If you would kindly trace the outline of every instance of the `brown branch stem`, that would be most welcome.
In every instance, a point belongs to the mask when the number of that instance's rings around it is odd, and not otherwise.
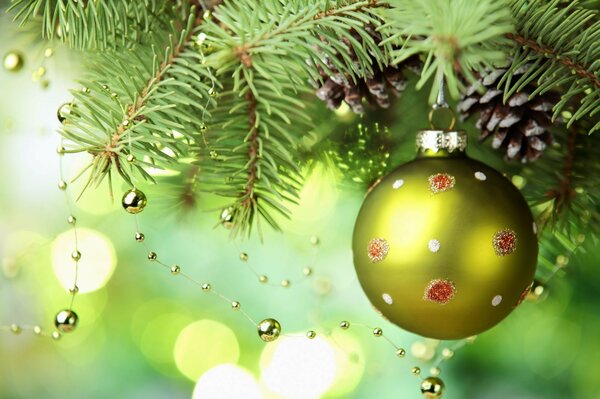
[[[581,77],[589,79],[596,88],[600,88],[600,78],[588,70],[579,62],[561,54],[558,54],[556,50],[551,47],[538,44],[536,41],[514,33],[508,33],[504,36],[514,41],[519,45],[528,47],[537,53],[544,55],[554,61],[562,64]]]
[[[254,188],[258,179],[257,170],[259,143],[258,139],[259,137],[259,130],[256,125],[257,117],[256,110],[257,106],[257,102],[255,97],[251,90],[249,90],[245,97],[248,104],[248,121],[251,134],[248,140],[250,142],[250,146],[248,150],[248,155],[250,162],[248,168],[247,182],[242,202],[242,206],[251,206],[255,198]]]

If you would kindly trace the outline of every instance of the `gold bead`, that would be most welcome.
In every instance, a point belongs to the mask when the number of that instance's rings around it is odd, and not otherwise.
[[[373,335],[377,337],[381,337],[383,334],[383,333],[382,329],[377,327],[378,328],[374,328],[373,333]]]
[[[57,119],[58,119],[60,123],[64,123],[66,120],[71,114],[71,104],[69,103],[62,103],[57,110]]]
[[[58,146],[56,150],[57,154],[62,155],[64,154],[66,150],[64,146]]]
[[[211,159],[213,160],[217,160],[219,157],[218,152],[214,150],[211,150],[209,153]]]
[[[86,94],[90,94],[91,93],[91,89],[86,87],[83,87],[82,90],[82,92]]]
[[[248,257],[249,258],[247,253],[242,252],[241,254],[240,252],[240,260],[245,262],[248,261]]]
[[[3,68],[9,72],[18,72],[23,68],[24,64],[24,57],[21,52],[15,51],[11,51],[6,53],[3,59]]]
[[[141,233],[137,232],[135,235],[135,240],[140,243],[144,241],[145,237],[143,233]]]
[[[430,374],[435,377],[439,376],[441,372],[441,369],[437,367],[432,367],[430,370]]]
[[[443,394],[444,388],[444,383],[440,378],[436,377],[428,377],[422,381],[421,386],[421,391],[425,398],[430,399],[434,399],[441,398]]]
[[[130,163],[131,163],[135,162],[136,158],[135,157],[133,154],[128,154],[126,158],[126,160]]]
[[[285,279],[281,281],[281,286],[286,288],[290,286],[290,284],[291,284],[289,280]]]
[[[211,290],[211,285],[207,283],[203,283],[201,287],[204,292],[207,292]]]
[[[76,250],[72,252],[71,257],[74,261],[79,261],[81,258],[81,253],[77,250]]]
[[[205,10],[203,14],[203,18],[204,20],[208,20],[212,18],[212,13],[209,9]]]
[[[39,335],[43,334],[42,333],[42,328],[38,325],[37,325],[33,327],[33,330],[34,334]]]
[[[257,326],[258,330],[258,334],[261,339],[265,342],[270,342],[274,341],[278,338],[281,333],[281,326],[279,322],[274,319],[270,318],[262,321]]]
[[[317,335],[315,331],[312,330],[308,330],[306,334],[307,338],[312,339],[314,339],[316,336]]]
[[[396,352],[396,356],[397,356],[401,358],[405,357],[406,353],[405,349],[401,348],[398,348]]]
[[[312,275],[313,272],[311,268],[309,267],[305,267],[303,270],[303,274],[306,276],[308,276]]]
[[[11,332],[15,334],[16,335],[20,334],[22,331],[21,327],[19,325],[15,324],[11,324],[10,328]]]
[[[47,58],[49,58],[53,56],[54,52],[55,51],[51,48],[46,48],[44,52],[44,56]]]
[[[144,193],[138,189],[132,188],[126,192],[123,196],[122,201],[122,206],[127,212],[131,214],[135,214],[139,213],[143,211],[147,204],[147,199]]]
[[[454,355],[454,351],[448,348],[444,348],[442,352],[442,355],[445,359],[449,359],[453,357]]]
[[[241,305],[238,301],[235,301],[231,302],[231,308],[234,310],[239,310],[241,306]]]
[[[112,92],[111,94],[111,98],[115,99],[118,98],[118,94],[116,92]]]
[[[226,208],[224,208],[221,212],[220,219],[221,223],[225,228],[230,229],[234,227],[235,221],[236,210],[234,207],[230,206]]]
[[[320,241],[320,239],[316,236],[312,236],[310,239],[310,243],[313,245],[319,245]]]
[[[74,216],[70,215],[67,219],[68,224],[75,225],[77,220],[76,219]]]
[[[180,266],[176,265],[174,265],[170,268],[171,274],[176,275],[180,274],[181,270]]]
[[[268,277],[265,275],[260,275],[259,278],[259,282],[264,284],[268,283]]]
[[[75,285],[69,289],[69,293],[73,295],[77,294],[79,291],[79,289],[77,285]]]
[[[124,129],[128,129],[130,126],[130,121],[126,119],[127,120],[125,120],[120,124],[122,125]],[[115,94],[117,93],[112,93]]]
[[[66,190],[67,186],[67,183],[65,181],[61,180],[60,182],[59,180],[58,186],[59,190],[63,191]]]
[[[342,321],[341,323],[340,321],[339,327],[342,329],[348,329],[350,327],[350,323],[347,321]]]
[[[217,95],[217,93],[215,89],[214,88],[210,88],[208,91],[209,96],[214,97],[218,96]]]
[[[58,340],[62,337],[60,333],[61,332],[55,331],[53,331],[51,335],[53,340]]]
[[[152,261],[156,261],[157,260],[157,256],[156,252],[149,252],[148,256],[148,260]]]
[[[548,291],[547,290],[543,283],[538,280],[534,280],[533,284],[528,294],[527,295],[526,299],[531,302],[538,302],[544,300],[547,296]]]
[[[73,331],[76,327],[78,323],[78,316],[73,310],[65,309],[58,312],[55,317],[54,323],[56,327],[59,331],[63,333],[67,333]]]
[[[203,133],[207,131],[208,130],[208,126],[204,123],[201,123],[200,126],[200,131]]]
[[[416,375],[420,375],[421,371],[421,369],[420,368],[415,366],[416,367],[413,367],[411,371],[412,373],[412,374]]]

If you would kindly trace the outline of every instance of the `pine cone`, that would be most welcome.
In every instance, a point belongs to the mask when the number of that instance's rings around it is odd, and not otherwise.
[[[510,160],[520,159],[523,163],[538,160],[546,146],[554,142],[553,136],[548,129],[551,125],[552,109],[559,99],[557,93],[548,92],[529,99],[530,94],[537,88],[531,82],[520,91],[513,94],[504,104],[503,99],[503,91],[497,88],[500,81],[506,72],[506,68],[488,71],[479,78],[478,83],[469,87],[457,107],[463,120],[480,111],[476,126],[481,130],[480,140],[483,141],[493,135],[492,147],[496,149],[501,148],[505,151],[506,158]],[[532,64],[527,64],[514,72],[513,80],[518,79]],[[484,89],[483,95],[477,91],[480,86]]]
[[[328,75],[319,65],[318,69],[324,83],[316,91],[317,97],[326,102],[328,107],[333,110],[338,109],[342,102],[346,102],[355,113],[365,113],[363,98],[371,104],[375,104],[383,108],[388,108],[390,104],[390,93],[398,97],[406,86],[406,80],[402,69],[407,68],[420,73],[421,63],[418,57],[411,57],[396,67],[391,66],[379,67],[373,58],[374,75],[356,83],[339,71],[329,57],[324,56],[322,61],[335,73]],[[358,64],[358,58],[347,39],[341,39],[348,49],[350,58]],[[376,42],[381,41],[381,37],[374,27],[366,28]],[[361,36],[354,31],[350,32],[358,42],[364,42]],[[342,61],[342,56],[338,54],[337,58]]]

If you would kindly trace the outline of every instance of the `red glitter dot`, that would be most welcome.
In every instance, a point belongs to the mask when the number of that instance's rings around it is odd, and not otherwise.
[[[437,174],[430,176],[428,180],[429,181],[430,189],[435,194],[443,192],[448,191],[453,188],[455,184],[455,177],[448,174],[442,173],[437,173]]]
[[[389,251],[389,245],[387,241],[383,238],[375,238],[370,241],[368,245],[368,256],[372,263],[376,263],[382,261],[387,255]]]
[[[519,299],[516,305],[517,306],[521,305],[527,297],[533,285],[533,281],[531,284],[529,284],[521,294]]]
[[[516,233],[512,230],[508,229],[504,229],[496,233],[493,238],[493,244],[495,251],[498,256],[504,256],[512,253],[516,250],[517,244],[517,237]]]
[[[452,281],[439,279],[435,279],[430,282],[425,291],[424,299],[428,301],[434,302],[440,304],[446,304],[450,302],[454,297],[456,293],[456,289],[454,284]]]

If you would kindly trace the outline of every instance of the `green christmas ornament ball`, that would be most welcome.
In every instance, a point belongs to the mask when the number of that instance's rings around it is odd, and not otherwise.
[[[434,339],[460,339],[478,334],[491,328],[511,313],[527,295],[535,273],[538,249],[535,224],[529,207],[518,189],[498,171],[466,156],[466,134],[458,131],[427,130],[418,134],[419,154],[416,159],[397,168],[371,188],[359,212],[353,235],[353,253],[356,272],[363,289],[373,305],[387,319],[406,330]]]

